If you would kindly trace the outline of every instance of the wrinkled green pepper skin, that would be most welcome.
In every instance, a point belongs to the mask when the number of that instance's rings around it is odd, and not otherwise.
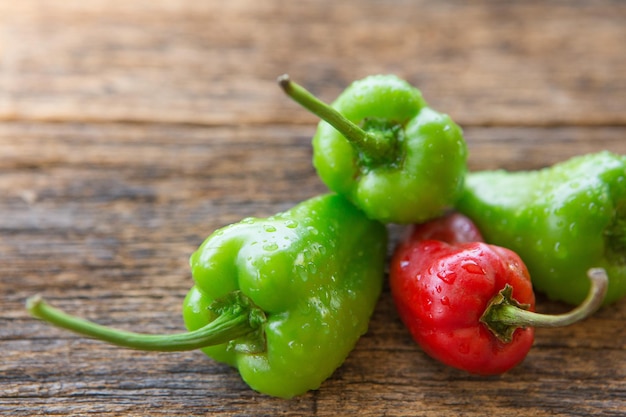
[[[447,208],[453,205],[460,196],[466,171],[467,148],[460,128],[449,117],[428,107],[419,90],[394,75],[375,75],[354,82],[332,103],[332,107],[348,119],[365,130],[392,130],[396,139],[395,148],[388,159],[373,160],[353,146],[347,139],[328,123],[321,121],[313,139],[313,163],[322,181],[332,190],[347,197],[371,218],[387,223],[419,223],[438,216]]]
[[[289,398],[319,387],[345,359],[361,335],[365,333],[382,287],[387,240],[387,231],[383,225],[368,219],[342,196],[330,194],[308,200],[285,212],[263,219],[250,218],[218,230],[203,243],[190,259],[195,285],[184,300],[183,315],[188,330],[200,328],[214,319],[208,308],[214,300],[239,290],[266,313],[267,321],[264,327],[265,344],[259,352],[248,352],[245,340],[202,349],[208,356],[237,368],[245,382],[253,389],[273,396]]]
[[[466,180],[465,193],[456,207],[476,223],[487,242],[508,248],[518,253],[528,267],[535,289],[546,294],[551,298],[578,305],[585,297],[589,288],[589,281],[585,276],[587,269],[594,267],[606,268],[609,278],[609,285],[604,304],[609,304],[626,296],[626,157],[605,151],[573,158],[542,170],[517,172],[489,171],[471,173]]]

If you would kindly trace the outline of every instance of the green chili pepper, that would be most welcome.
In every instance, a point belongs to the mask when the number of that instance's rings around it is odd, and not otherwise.
[[[367,327],[382,287],[386,254],[387,231],[383,225],[370,219],[339,195],[324,195],[304,202],[287,211],[265,219],[250,218],[215,231],[191,257],[190,263],[195,283],[183,303],[183,317],[190,332],[176,335],[146,335],[115,330],[65,314],[48,305],[39,298],[29,299],[28,306],[32,314],[60,327],[129,348],[167,351],[201,349],[210,357],[236,367],[247,384],[257,391],[274,396],[289,398],[319,387],[345,359]]]
[[[466,181],[465,192],[457,207],[477,224],[487,242],[507,247],[519,254],[528,267],[535,288],[551,298],[578,305],[585,298],[590,285],[584,271],[594,267],[605,268],[610,279],[604,304],[612,303],[626,295],[626,157],[605,152],[575,157],[548,168],[532,171],[508,172],[501,170],[470,173]]]
[[[313,140],[313,163],[322,181],[332,190],[347,197],[373,219],[388,223],[413,223],[422,222],[441,215],[445,209],[453,205],[460,196],[466,171],[467,148],[460,128],[447,116],[428,107],[419,90],[394,75],[376,75],[354,82],[329,107],[286,76],[279,77],[279,84],[289,96],[322,119]]]

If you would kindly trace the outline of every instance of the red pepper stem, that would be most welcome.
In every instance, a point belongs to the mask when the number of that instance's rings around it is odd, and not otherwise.
[[[348,119],[329,105],[320,100],[302,86],[292,81],[287,74],[279,76],[277,80],[280,86],[287,95],[305,108],[313,113],[332,126],[369,158],[373,160],[381,160],[388,159],[394,150],[394,145],[387,135],[379,134],[375,131],[366,131]]]
[[[66,313],[50,305],[37,295],[28,299],[26,303],[27,308],[32,315],[53,325],[92,338],[122,347],[139,350],[167,352],[193,350],[225,343],[257,331],[263,320],[258,320],[257,312],[242,308],[234,308],[225,310],[212,321],[202,328],[189,332],[165,335],[145,334],[120,330],[101,325]]]
[[[601,268],[592,268],[587,273],[591,286],[588,294],[581,304],[569,312],[558,315],[549,315],[532,312],[527,310],[528,306],[521,305],[511,297],[512,287],[507,285],[491,302],[480,319],[492,332],[497,337],[506,343],[511,341],[513,333],[517,328],[532,327],[564,327],[582,320],[588,317],[600,308],[606,294],[608,285],[608,277],[606,271]]]

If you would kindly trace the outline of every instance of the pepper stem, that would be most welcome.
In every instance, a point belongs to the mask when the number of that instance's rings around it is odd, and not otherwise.
[[[348,119],[339,112],[313,95],[313,94],[300,85],[292,81],[288,75],[285,74],[278,77],[277,82],[286,94],[305,108],[313,113],[332,126],[349,141],[370,160],[386,160],[391,158],[394,150],[394,144],[390,135],[384,132],[370,131],[366,131]]]
[[[257,307],[246,301],[241,302],[243,294],[232,293],[227,296],[229,300],[219,300],[209,308],[219,315],[212,321],[203,327],[190,332],[165,335],[145,334],[126,331],[112,328],[68,314],[50,305],[39,295],[29,298],[26,303],[26,307],[33,316],[54,325],[88,337],[126,348],[141,350],[170,352],[177,351],[193,350],[225,343],[250,334],[259,330],[265,321],[265,314]]]
[[[591,287],[587,296],[580,305],[567,313],[556,315],[547,315],[528,311],[528,305],[519,304],[512,296],[512,287],[507,284],[491,301],[480,320],[497,338],[506,343],[511,342],[513,334],[517,328],[532,327],[564,327],[585,319],[599,309],[607,292],[608,278],[606,271],[601,268],[592,268],[586,273],[591,283]]]

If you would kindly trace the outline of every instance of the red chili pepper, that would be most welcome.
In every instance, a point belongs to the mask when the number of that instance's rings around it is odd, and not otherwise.
[[[481,375],[499,374],[511,369],[523,360],[533,344],[535,327],[552,327],[568,325],[590,315],[599,307],[606,292],[607,275],[600,269],[591,269],[589,275],[593,285],[589,296],[579,307],[569,313],[553,316],[534,313],[535,299],[529,274],[524,264],[517,254],[508,249],[484,243],[481,234],[471,220],[459,213],[453,213],[424,224],[413,226],[407,238],[400,242],[392,258],[390,269],[390,287],[400,316],[415,340],[427,354],[448,365]]]

